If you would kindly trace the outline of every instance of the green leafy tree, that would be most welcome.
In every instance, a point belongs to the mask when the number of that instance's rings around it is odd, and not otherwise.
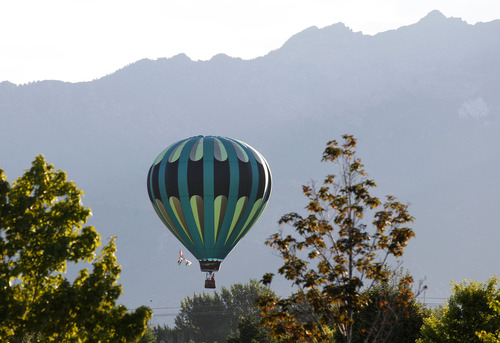
[[[476,335],[485,343],[500,343],[500,329],[497,329],[494,333],[492,332],[486,332],[486,330],[482,330],[478,332],[476,332]],[[492,300],[489,304],[489,306],[499,317],[500,315],[500,301],[496,300]]]
[[[366,297],[362,292],[371,288],[378,282],[387,282],[392,272],[387,266],[389,259],[400,257],[414,232],[408,226],[413,220],[405,205],[401,203],[393,196],[387,196],[385,203],[369,193],[376,186],[375,182],[368,178],[360,159],[355,156],[356,140],[353,136],[343,135],[344,142],[340,146],[335,140],[328,142],[321,161],[335,163],[338,175],[328,175],[319,189],[314,185],[303,186],[303,191],[309,202],[306,208],[310,214],[304,217],[296,213],[285,214],[280,220],[279,224],[288,224],[295,230],[286,235],[283,230],[271,236],[267,243],[283,258],[284,264],[277,271],[297,287],[297,291],[287,298],[278,298],[270,295],[260,296],[259,305],[265,325],[270,327],[272,336],[283,342],[297,342],[304,341],[317,342],[330,341],[333,327],[343,342],[352,343],[355,316],[366,304]],[[269,285],[274,275],[270,273],[263,276],[263,283]],[[371,222],[365,219],[368,215],[372,217]]]
[[[84,225],[91,212],[81,205],[82,191],[77,188],[74,183],[66,179],[66,174],[46,162],[43,156],[38,155],[29,169],[11,185],[6,179],[4,172],[0,169],[0,342],[19,342],[28,341],[30,337],[39,342],[59,341],[70,342],[95,341],[104,342],[127,342],[136,340],[142,335],[151,316],[150,308],[141,307],[134,311],[127,311],[126,306],[114,304],[123,290],[117,281],[121,269],[116,262],[114,237],[96,257],[94,255],[100,244],[100,237],[93,227]],[[82,269],[72,283],[64,277],[68,263],[88,262],[92,264],[92,270]]]
[[[178,331],[174,328],[170,328],[168,325],[164,324],[165,325],[157,325],[153,327],[152,328],[156,338],[156,343],[172,343],[183,342],[185,341],[180,339]]]
[[[219,294],[216,292],[212,295],[205,293],[198,295],[194,294],[193,297],[188,297],[181,302],[181,310],[179,315],[177,315],[174,321],[176,327],[184,338],[188,338],[197,342],[204,342],[208,343],[215,342],[221,342],[228,334],[229,323],[231,319],[230,313],[226,311],[225,305]]]
[[[235,333],[240,319],[249,316],[259,316],[258,310],[255,307],[255,302],[259,295],[270,292],[268,288],[263,286],[257,280],[250,280],[249,284],[234,284],[229,289],[222,287],[220,293],[216,291],[212,295],[205,293],[200,295],[194,294],[193,297],[187,297],[181,303],[181,308],[180,312],[175,319],[175,328],[177,335],[177,339],[192,340],[196,342],[204,342],[208,343],[217,342],[221,343],[226,341],[227,336]]]
[[[271,338],[269,334],[269,330],[260,323],[260,318],[254,315],[249,315],[239,320],[238,326],[238,336],[231,336],[227,338],[227,343],[277,343],[277,341]]]
[[[156,343],[158,339],[157,335],[154,329],[149,325],[148,325],[145,332],[144,333],[138,342],[139,343]]]
[[[454,283],[452,287],[453,293],[448,300],[446,305],[440,317],[433,315],[431,317],[424,319],[424,323],[421,329],[421,337],[417,342],[421,343],[444,342],[470,343],[479,342],[494,342],[499,336],[495,337],[500,327],[500,314],[496,305],[500,300],[500,290],[498,289],[499,279],[494,277],[485,282],[465,281],[459,284]]]

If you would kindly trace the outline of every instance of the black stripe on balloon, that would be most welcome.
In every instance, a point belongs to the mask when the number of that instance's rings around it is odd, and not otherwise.
[[[168,162],[165,169],[165,187],[168,199],[173,196],[179,198],[178,180],[178,176],[179,158],[174,162]]]
[[[238,159],[239,171],[239,178],[238,199],[239,199],[244,196],[249,197],[251,192],[252,180],[252,166],[250,162],[242,162],[242,161]]]
[[[160,194],[158,178],[160,164],[155,164],[157,165],[152,166],[148,175],[151,179],[151,188],[152,194],[150,194],[150,197],[152,196],[151,200],[154,204],[155,203],[155,199],[161,199]],[[148,185],[148,189],[150,189],[149,183]]]
[[[147,186],[148,194],[150,201],[154,203],[154,199],[153,194],[151,188],[151,177],[152,171],[154,166],[152,165],[149,170],[147,176]]]
[[[230,169],[229,158],[224,161],[219,161],[215,158],[213,159],[214,167],[214,198],[221,195],[228,197],[229,196],[230,180]]]
[[[204,196],[203,187],[203,159],[197,160],[199,161],[194,161],[188,158],[187,171],[187,180],[189,199],[194,195],[198,195],[202,197]]]
[[[272,179],[270,170],[268,164],[266,163],[264,167],[266,168],[268,179],[267,189],[267,193],[263,202],[265,202],[269,199],[272,187]]]
[[[258,187],[257,192],[256,199],[260,199],[263,197],[265,190],[265,172],[266,172],[263,165],[261,163],[257,162],[256,165],[257,165],[258,173]]]

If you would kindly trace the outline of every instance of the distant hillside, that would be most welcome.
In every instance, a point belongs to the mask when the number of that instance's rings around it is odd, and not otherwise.
[[[326,142],[352,132],[359,140],[359,152],[369,173],[378,182],[380,195],[393,194],[411,205],[417,237],[410,245],[404,264],[419,278],[427,277],[428,297],[448,295],[450,281],[466,278],[483,280],[497,272],[500,212],[498,205],[500,165],[500,20],[470,25],[457,18],[446,18],[436,10],[415,24],[371,36],[353,32],[342,24],[321,28],[311,27],[290,38],[281,48],[262,57],[247,61],[218,54],[209,61],[194,62],[183,54],[167,59],[141,60],[98,80],[82,83],[46,81],[17,86],[7,82],[0,83],[0,164],[12,182],[40,152],[58,168],[65,170],[85,193],[85,204],[93,209],[92,223],[104,237],[118,235],[118,257],[123,268],[124,302],[131,307],[147,304],[153,307],[177,306],[181,298],[202,291],[202,276],[197,266],[179,269],[175,262],[180,246],[162,226],[148,201],[145,184],[147,170],[161,149],[182,138],[202,134],[234,137],[249,143],[265,156],[273,170],[274,186],[270,204],[260,221],[224,263],[218,278],[218,286],[258,279],[280,263],[262,241],[278,229],[277,221],[283,213],[302,210],[305,202],[299,187],[312,179],[321,180],[328,171],[319,161]],[[288,292],[288,284],[277,283],[278,292]]]

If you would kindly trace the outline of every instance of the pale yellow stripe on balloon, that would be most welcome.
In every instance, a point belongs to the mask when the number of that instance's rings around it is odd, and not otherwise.
[[[249,158],[245,151],[240,145],[234,142],[231,142],[233,146],[235,149],[238,159],[239,159],[243,162],[245,162],[245,163],[249,161]]]
[[[214,231],[215,229],[214,236],[214,244],[216,243],[218,235],[225,213],[227,205],[227,197],[222,195],[219,196],[214,199]]]
[[[162,218],[167,225],[166,225],[176,236],[177,237],[185,244],[185,242],[182,237],[177,231],[170,218],[163,204],[160,199],[155,199],[158,208],[155,206],[153,206],[158,215]]]
[[[193,243],[192,238],[188,230],[187,231],[187,226],[182,210],[181,204],[179,199],[173,196],[169,199],[171,207],[177,219],[181,225],[182,228],[191,241]]]
[[[195,195],[191,197],[190,202],[191,207],[193,212],[193,216],[200,236],[203,243],[204,245],[203,224],[203,200],[199,195]]]
[[[214,149],[214,157],[219,161],[225,161],[228,157],[227,151],[226,150],[224,146],[220,140],[216,138],[214,138],[215,145],[216,144],[217,144],[218,149]]]
[[[195,143],[191,149],[189,156],[189,159],[193,161],[199,161],[203,156],[203,138],[199,138]]]
[[[168,149],[165,149],[157,158],[154,163],[154,165],[156,165],[161,162],[161,161],[166,153]]]
[[[226,244],[234,229],[240,218],[242,213],[246,206],[248,199],[247,197],[241,197],[237,202],[235,210],[231,224],[230,229],[226,237],[225,243],[223,244]]]
[[[268,203],[268,201],[264,203],[261,207],[258,214],[257,215],[255,219],[255,221],[258,221],[263,212],[266,207]]]
[[[194,161],[199,161],[203,156],[203,146],[204,142],[203,138],[201,138],[198,144],[196,151],[196,153]]]
[[[246,229],[249,224],[254,218],[254,217],[262,202],[262,199],[258,199],[255,203],[249,216],[242,229],[236,238],[236,241]]]
[[[168,162],[174,162],[179,158],[184,147],[188,140],[186,140],[176,148],[174,150],[169,157]]]

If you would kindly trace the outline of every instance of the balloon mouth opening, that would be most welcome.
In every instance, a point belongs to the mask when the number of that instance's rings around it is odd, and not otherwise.
[[[219,260],[200,260],[199,263],[200,263],[200,267],[202,272],[215,272],[219,271],[221,262],[223,261]]]

